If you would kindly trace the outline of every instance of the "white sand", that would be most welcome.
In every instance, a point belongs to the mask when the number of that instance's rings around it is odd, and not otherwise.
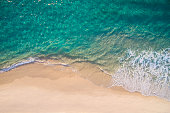
[[[110,78],[98,71],[93,68],[86,68],[83,70],[76,72],[72,71],[72,67],[56,66],[46,66],[42,64],[37,64],[36,63],[22,66],[8,72],[0,74],[0,113],[170,113],[170,102],[156,97],[145,97],[138,93],[130,93],[119,87],[111,88],[107,88],[99,86],[100,85],[107,86],[106,82],[110,81]],[[88,75],[91,72],[93,76]],[[92,73],[92,69],[94,73]],[[87,75],[87,77],[84,76]]]

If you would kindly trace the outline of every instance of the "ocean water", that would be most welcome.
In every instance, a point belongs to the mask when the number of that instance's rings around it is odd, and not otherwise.
[[[128,90],[133,92],[136,91],[140,92],[144,95],[150,96],[151,95],[158,96],[170,100],[170,23],[170,0],[0,0],[0,66],[1,72],[8,71],[18,66],[36,61],[36,59],[47,58],[58,58],[65,57],[79,61],[89,62],[97,65],[105,72],[110,74],[113,78],[113,86],[121,86]]]

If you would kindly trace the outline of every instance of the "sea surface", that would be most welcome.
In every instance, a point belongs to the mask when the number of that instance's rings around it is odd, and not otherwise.
[[[74,59],[74,61],[78,61],[89,62],[98,65],[104,72],[109,73],[113,80],[113,86],[121,86],[132,92],[136,91],[140,92],[144,95],[151,96],[158,96],[170,100],[170,0],[0,0],[0,72],[8,71],[18,66],[28,63],[34,62],[38,59],[47,59],[54,58],[59,59],[63,57]]]

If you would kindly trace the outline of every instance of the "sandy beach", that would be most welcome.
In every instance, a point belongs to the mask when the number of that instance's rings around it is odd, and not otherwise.
[[[92,68],[92,65],[83,64],[79,63],[72,65],[78,67],[76,70],[71,67],[60,65],[46,65],[38,63],[32,63],[34,64],[29,64],[18,67],[10,71],[6,72],[0,74],[0,113],[170,113],[170,102],[160,98],[151,96],[147,97],[142,95],[139,93],[131,93],[127,91],[120,87],[106,88],[110,85],[111,77],[105,74],[100,70],[96,68]]]

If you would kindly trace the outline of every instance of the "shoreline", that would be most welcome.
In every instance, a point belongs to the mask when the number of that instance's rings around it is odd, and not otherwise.
[[[77,70],[72,68],[72,67],[60,65],[45,65],[37,62],[29,64],[20,66],[12,70],[0,74],[0,107],[0,112],[11,113],[25,113],[29,112],[33,113],[52,112],[62,113],[60,112],[69,113],[106,113],[110,112],[129,113],[156,113],[154,112],[163,113],[168,113],[170,110],[170,102],[160,98],[153,96],[144,96],[139,93],[135,92],[129,92],[120,87],[106,88],[110,85],[109,80],[111,83],[111,77],[110,77],[97,68],[93,68],[95,66],[88,63],[78,63],[73,65],[73,67],[78,67]]]

